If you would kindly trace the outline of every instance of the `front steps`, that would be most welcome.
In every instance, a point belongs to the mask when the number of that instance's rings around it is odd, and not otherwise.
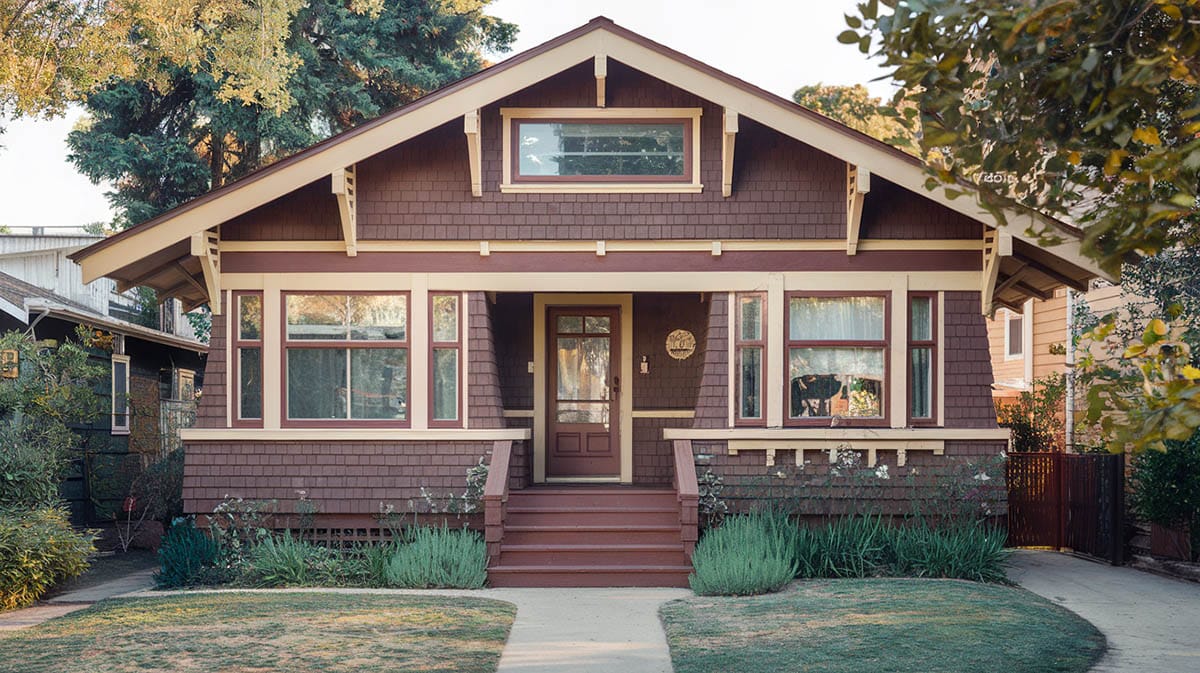
[[[581,486],[535,487],[509,493],[499,551],[488,571],[490,584],[497,587],[610,587],[631,586],[686,587],[691,564],[681,533],[681,510],[676,490],[668,489]]]

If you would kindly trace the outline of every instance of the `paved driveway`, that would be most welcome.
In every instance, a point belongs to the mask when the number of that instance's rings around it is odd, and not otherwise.
[[[1058,553],[1022,550],[1014,553],[1014,567],[1009,574],[1020,585],[1073,611],[1095,624],[1108,638],[1109,652],[1093,671],[1109,673],[1197,673],[1200,669],[1200,584],[1162,577],[1136,570],[1093,562]]]

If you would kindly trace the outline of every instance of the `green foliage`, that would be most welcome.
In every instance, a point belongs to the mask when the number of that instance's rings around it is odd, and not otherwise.
[[[1146,451],[1134,457],[1132,465],[1130,505],[1141,519],[1169,528],[1186,527],[1190,530],[1193,554],[1200,555],[1200,433],[1195,433],[1187,441],[1168,441],[1164,451]]]
[[[388,585],[405,588],[455,588],[466,589],[482,587],[486,580],[487,555],[484,540],[478,533],[466,529],[454,530],[444,526],[440,528],[430,527],[420,527],[410,530],[406,541],[398,547],[392,555],[387,568],[386,577]]]
[[[796,530],[784,514],[768,511],[757,511],[750,514],[726,518],[720,527],[707,532],[698,543],[693,556],[694,571],[689,577],[689,584],[696,593],[702,595],[754,595],[778,591],[795,577],[797,568],[794,556]]]
[[[837,38],[868,53],[873,46],[901,90],[896,100],[916,99],[920,114],[900,117],[913,128],[922,128],[921,147],[926,152],[949,148],[944,160],[930,168],[929,186],[983,185],[981,203],[1002,218],[1002,208],[1019,204],[1062,217],[1081,211],[1085,250],[1114,274],[1127,258],[1198,241],[1196,192],[1200,181],[1200,59],[1200,6],[1189,0],[1150,0],[1106,3],[992,0],[900,0],[882,3],[872,0],[858,5],[858,15],[846,17],[850,28]],[[1048,243],[1063,236],[1051,223],[1034,225]]]
[[[331,575],[332,567],[338,564],[340,560],[334,550],[306,542],[287,534],[267,537],[254,547],[248,559],[247,578],[252,585],[268,587],[283,587],[306,586],[325,583]]]
[[[121,229],[145,220],[214,188],[374,117],[484,67],[481,51],[505,52],[515,37],[516,27],[483,13],[491,0],[404,0],[395,2],[314,0],[305,3],[273,2],[268,13],[273,23],[281,11],[287,16],[263,49],[276,67],[262,73],[260,59],[239,56],[226,37],[241,35],[240,18],[231,29],[197,30],[197,53],[172,53],[168,59],[156,61],[153,77],[116,78],[89,95],[85,104],[90,118],[70,135],[71,159],[88,178],[116,185],[109,197],[116,213],[115,227]],[[251,72],[245,82],[232,74]]]
[[[222,550],[218,541],[196,527],[194,518],[176,519],[165,534],[158,552],[160,568],[154,577],[156,586],[161,589],[169,589],[221,583],[231,578],[223,567]]]
[[[11,421],[0,425],[0,508],[35,507],[51,506],[59,501],[59,487],[68,462],[66,452],[56,449],[62,445],[50,442],[42,443],[37,441],[37,431],[41,428],[26,421]]]
[[[800,537],[796,552],[803,577],[865,577],[885,574],[891,545],[892,529],[880,515],[841,517],[821,528],[806,529]]]
[[[79,533],[72,528],[64,511],[53,507],[22,510],[0,510],[0,611],[22,607],[30,605],[55,583],[79,575],[88,567],[87,558],[94,550],[92,532]]]
[[[950,578],[981,582],[1004,583],[1008,581],[1004,568],[1007,562],[1008,551],[1004,547],[1006,536],[1002,529],[984,525],[966,526],[961,525],[942,529],[935,528],[924,522],[917,522],[912,525],[891,528],[889,538],[891,553],[888,574],[907,577]]]
[[[197,339],[203,343],[208,344],[210,339],[211,332],[212,318],[211,310],[206,304],[195,310],[184,314],[185,319],[189,322]]]
[[[1017,452],[1062,451],[1065,440],[1064,433],[1065,427],[1062,412],[1066,389],[1066,379],[1062,374],[1052,373],[1031,382],[1030,390],[1022,391],[1016,401],[1000,403],[997,409],[999,426],[1011,428],[1012,434],[1012,449]]]
[[[882,141],[910,152],[916,152],[917,140],[912,130],[897,120],[896,108],[890,104],[885,104],[880,98],[871,96],[866,87],[860,84],[848,86],[818,84],[799,87],[791,96],[795,102],[814,111]],[[905,107],[913,108],[909,102]]]

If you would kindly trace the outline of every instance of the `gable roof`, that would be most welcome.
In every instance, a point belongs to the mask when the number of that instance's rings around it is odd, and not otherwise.
[[[87,282],[106,275],[129,284],[145,284],[160,290],[188,285],[199,266],[190,255],[189,237],[244,213],[364,159],[602,54],[756,121],[994,228],[997,221],[972,198],[951,199],[942,191],[927,191],[925,165],[918,159],[898,149],[619,26],[601,16],[580,27],[317,144],[71,255],[81,265]],[[1063,271],[1054,284],[1070,279],[1073,285],[1104,274],[1080,251],[1080,233],[1073,227],[1030,210],[1007,212],[1008,232],[1026,248],[1037,247],[1037,239],[1024,233],[1030,228],[1051,228],[1061,233],[1064,243],[1044,249]],[[183,292],[200,293],[198,287]],[[189,299],[203,301],[202,294]]]

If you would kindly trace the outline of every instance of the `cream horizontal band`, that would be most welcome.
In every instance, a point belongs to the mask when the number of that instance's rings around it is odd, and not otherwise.
[[[925,440],[960,441],[973,440],[1008,441],[1011,431],[1006,428],[961,429],[957,428],[848,428],[806,427],[802,428],[771,428],[663,429],[663,439],[702,440],[813,440],[836,441],[843,440],[866,441],[912,441]]]
[[[795,239],[791,240],[761,239],[712,240],[704,239],[681,240],[606,240],[607,252],[712,252],[714,242],[720,243],[720,251],[845,251],[845,239]],[[597,245],[595,240],[533,240],[435,241],[423,240],[405,241],[361,240],[357,242],[357,252],[479,252],[481,242],[486,242],[489,253],[520,252],[593,252]],[[344,242],[339,240],[274,240],[256,241],[224,240],[220,242],[221,252],[344,252]],[[861,239],[858,246],[859,251],[959,250],[980,251],[983,247],[982,240],[960,239]]]
[[[528,440],[531,435],[531,430],[522,428],[496,429],[418,429],[396,428],[344,428],[294,428],[272,429],[250,428],[192,428],[180,430],[183,441],[286,441],[296,442],[317,441],[392,441],[396,442],[419,441],[463,441]]]

